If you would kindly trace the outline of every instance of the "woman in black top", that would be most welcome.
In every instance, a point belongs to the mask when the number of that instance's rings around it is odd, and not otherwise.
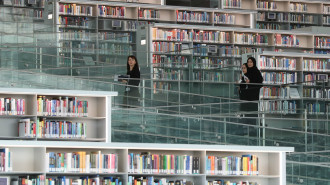
[[[247,67],[248,69],[247,63],[244,63],[241,68],[242,70],[241,78],[240,82],[239,91],[239,95],[241,100],[247,100],[247,94],[248,84],[247,86],[246,81],[248,80],[247,71]]]
[[[124,80],[123,81],[123,82],[128,84],[127,85],[125,92],[124,101],[124,106],[130,107],[131,106],[139,106],[139,104],[138,100],[140,96],[138,87],[140,83],[140,72],[138,62],[136,57],[132,55],[127,57],[127,75],[129,75],[129,77],[128,81]]]
[[[263,83],[263,78],[260,71],[259,70],[256,66],[256,59],[253,57],[249,57],[247,61],[247,67],[248,65],[247,72],[248,70],[247,75],[249,79],[245,82],[247,83],[251,83],[252,84],[248,84],[249,94],[247,98],[247,100],[253,101],[255,100],[259,100],[260,91],[260,87],[261,89],[262,85],[257,85]]]

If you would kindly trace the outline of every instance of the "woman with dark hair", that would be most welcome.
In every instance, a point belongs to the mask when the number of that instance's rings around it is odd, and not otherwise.
[[[260,91],[260,87],[261,89],[262,85],[257,85],[263,83],[263,78],[260,71],[257,67],[256,63],[256,59],[253,57],[249,57],[247,61],[247,67],[248,65],[247,71],[247,75],[249,79],[245,82],[251,84],[248,84],[249,88],[249,96],[248,94],[247,100],[253,101],[255,100],[259,100]]]
[[[124,107],[136,106],[140,105],[139,104],[138,100],[140,96],[138,87],[140,83],[140,71],[137,59],[135,56],[131,55],[127,57],[127,75],[129,75],[129,79],[127,80],[123,80],[124,83],[127,83],[127,87],[126,87],[125,91],[124,102],[123,100]]]
[[[247,97],[248,94],[247,93],[248,85],[246,83],[247,79],[248,81],[249,79],[247,75],[247,67],[248,69],[247,63],[244,63],[241,67],[242,72],[241,77],[239,89],[239,96],[241,100],[248,100]]]

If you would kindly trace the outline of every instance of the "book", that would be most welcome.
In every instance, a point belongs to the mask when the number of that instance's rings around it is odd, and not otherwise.
[[[300,96],[297,88],[290,88],[290,98],[295,99],[300,99]]]
[[[10,185],[10,177],[8,176],[0,176],[0,185]]]

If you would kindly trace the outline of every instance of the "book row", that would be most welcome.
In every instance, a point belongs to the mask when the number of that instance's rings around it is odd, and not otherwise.
[[[99,12],[98,15],[102,17],[114,17],[116,18],[125,17],[126,13],[126,8],[124,7],[114,7],[99,5],[98,8]]]
[[[99,32],[98,34],[98,38],[102,41],[112,41],[122,43],[131,43],[133,42],[132,35],[133,34],[127,33],[120,33],[104,32]]]
[[[87,28],[89,27],[89,25],[90,21],[88,17],[71,17],[63,16],[59,16],[58,19],[59,24],[62,26],[69,27]]]
[[[220,46],[214,45],[198,44],[194,44],[193,47],[193,55],[196,56],[205,56],[215,57],[214,55],[221,57],[241,57],[241,55],[245,53],[249,53],[253,51],[253,49],[251,48],[237,47],[236,45],[235,47],[231,46]],[[209,55],[210,52],[213,55],[211,56]]]
[[[221,72],[215,72],[199,71],[194,71],[193,74],[193,80],[201,81],[216,82],[226,82],[227,78],[225,77],[228,77]]]
[[[256,17],[257,21],[262,21],[273,20],[277,22],[284,23],[282,22],[288,22],[289,18],[289,14],[287,13],[277,13],[275,14],[276,16],[274,20],[273,17],[270,17],[268,13],[269,12],[258,12]],[[278,24],[280,23],[276,23]]]
[[[284,29],[284,28],[283,26],[278,24],[279,23],[257,23],[256,26],[257,29],[264,29],[279,30]]]
[[[208,180],[206,184],[209,185],[260,185],[260,184],[256,182],[246,181],[231,181],[219,179],[220,180],[209,181]]]
[[[290,11],[293,12],[307,12],[307,6],[308,8],[307,4],[297,3],[290,3]]]
[[[323,13],[326,14],[330,14],[330,6],[324,5],[323,8]]]
[[[44,118],[40,120],[38,118],[37,121],[33,121],[28,118],[25,119],[20,119],[18,125],[19,137],[27,137],[48,138],[78,138],[82,139],[86,138],[86,123],[67,121],[48,121]]]
[[[248,154],[250,155],[242,155],[241,157],[235,156],[228,156],[224,157],[216,156],[206,156],[206,174],[215,175],[258,175],[259,173],[258,163],[259,163],[258,157],[256,155],[252,155]]]
[[[200,164],[200,158],[188,155],[172,155],[160,154],[140,153],[142,154],[128,153],[128,167],[129,165],[128,172],[131,173],[137,173],[160,174],[199,174]]]
[[[159,10],[142,9],[141,9],[139,9],[138,13],[138,17],[144,19],[158,19],[160,18],[160,14]]]
[[[302,14],[304,15],[297,14],[299,15],[294,14],[290,14],[290,22],[301,23],[310,23],[310,24],[314,22],[314,16],[312,15],[306,15]]]
[[[177,17],[177,21],[182,22],[193,22],[204,23],[208,23],[210,19],[210,17],[208,13],[206,12],[201,12],[185,11],[181,11],[177,10],[176,13]]]
[[[328,74],[319,74],[311,73],[309,74],[303,74],[303,78],[305,86],[306,85],[316,85],[316,83],[321,82],[325,82],[329,80],[329,78]]]
[[[262,76],[263,76],[264,82],[262,83],[269,84],[282,84],[293,83],[297,83],[297,72],[261,72]]]
[[[280,101],[272,100],[268,100],[266,101],[260,101],[259,106],[259,110],[267,112],[273,112],[290,113],[296,113],[297,111],[297,106],[296,101],[286,101],[288,100]]]
[[[82,100],[78,100],[78,98],[76,97],[63,97],[51,98],[44,96],[38,96],[37,99],[37,115],[42,116],[64,116],[83,117],[87,117],[88,115],[88,101]]]
[[[42,18],[43,10],[31,9],[26,9],[18,8],[14,8],[16,9],[12,9],[14,15],[15,15],[20,18]]]
[[[263,98],[289,98],[290,96],[290,87],[262,87],[260,90],[260,96]]]
[[[330,99],[330,89],[324,89],[308,88],[304,88],[303,91],[303,96],[309,98],[315,98],[320,99],[318,98],[325,99]]]
[[[0,172],[8,172],[12,171],[12,152],[10,152],[9,148],[0,148]]]
[[[25,113],[25,99],[18,99],[9,97],[7,98],[0,98],[0,115],[24,115]]]
[[[190,181],[185,179],[176,180],[164,178],[159,178],[152,176],[145,177],[141,177],[129,176],[128,179],[128,185],[185,185],[192,184],[194,183]]]
[[[133,49],[132,45],[126,45],[110,43],[102,43],[100,44],[99,45],[100,49],[99,50],[99,54],[110,55],[108,54],[123,55],[127,54],[132,53]]]
[[[153,42],[152,45],[153,43],[152,51],[155,52],[181,52],[182,50],[182,45],[184,44],[180,43],[176,42],[177,43],[171,42]],[[189,47],[186,48],[189,49]]]
[[[97,173],[114,173],[118,172],[118,154],[103,154],[99,151],[91,152],[81,151],[79,152],[68,152],[64,153],[58,152],[50,152],[46,153],[46,160],[47,172],[77,172],[90,173],[88,172]]]
[[[303,70],[306,71],[321,71],[326,72],[330,71],[330,59],[304,59],[303,62]]]
[[[215,13],[214,16],[214,24],[235,24],[236,22],[236,16],[234,15],[225,14]]]
[[[60,52],[67,53],[78,53],[91,54],[95,54],[96,44],[94,43],[88,42],[84,42],[74,43],[67,41],[65,41],[60,43]]]
[[[59,4],[58,9],[58,10],[60,14],[75,15],[92,16],[93,16],[93,7],[89,6],[73,4]]]
[[[183,80],[184,78],[183,71],[181,70],[166,69],[154,68],[153,69],[153,79],[157,79],[170,80]]]
[[[171,89],[171,83],[165,82],[153,82],[153,93],[155,94],[161,92],[167,91]]]
[[[307,113],[311,114],[330,113],[330,104],[325,104],[325,107],[324,104],[320,104],[319,102],[314,102],[316,103],[306,103],[306,105]]]
[[[241,2],[242,4],[241,0],[222,0],[222,4],[223,8],[241,8]]]
[[[315,47],[318,48],[330,48],[330,37],[315,37],[314,42]]]
[[[280,46],[294,46],[298,47],[299,45],[299,39],[294,35],[287,35],[275,34],[274,40],[275,44],[275,45]]]
[[[75,41],[73,40],[80,41],[90,41],[92,37],[93,34],[88,31],[84,30],[66,30],[64,31],[57,35],[59,35],[59,40],[71,40]]]
[[[296,70],[296,63],[297,63],[296,59],[288,58],[275,58],[271,57],[261,56],[259,60],[257,65],[258,65],[260,69],[273,69],[292,70]]]
[[[108,176],[103,177],[95,176],[90,177],[86,176],[82,177],[73,177],[59,176],[61,177],[45,178],[43,176],[44,182],[44,184],[43,184],[42,180],[40,185],[121,185],[124,183],[120,177],[115,177],[111,176],[107,177]],[[40,184],[36,184],[34,185],[38,185]]]
[[[220,69],[229,65],[230,61],[230,60],[227,59],[223,60],[224,59],[210,58],[207,57],[203,58],[194,58],[192,65],[194,69]]]
[[[153,55],[153,67],[175,67],[179,68],[184,67],[188,67],[188,58],[184,56],[175,56],[157,55]]]
[[[256,34],[237,33],[234,33],[234,43],[239,44],[259,45],[268,45],[268,35]]]
[[[277,3],[275,2],[259,1],[257,1],[257,8],[260,9],[272,10],[276,10],[277,8]]]

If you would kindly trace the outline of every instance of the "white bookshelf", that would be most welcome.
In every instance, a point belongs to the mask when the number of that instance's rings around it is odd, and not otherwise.
[[[41,140],[73,141],[95,141],[110,142],[111,134],[110,130],[111,128],[111,97],[117,95],[117,92],[86,91],[64,90],[31,89],[19,89],[13,88],[11,89],[0,89],[0,97],[3,98],[21,99],[25,99],[25,106],[23,106],[25,113],[21,115],[16,115],[13,113],[4,114],[0,115],[0,121],[6,123],[1,125],[3,125],[0,130],[1,137],[2,139]],[[67,135],[60,136],[55,134],[51,136],[43,135],[40,133],[39,137],[31,135],[23,135],[19,136],[18,130],[19,126],[19,121],[28,118],[32,121],[36,122],[44,119],[51,122],[58,121],[76,123],[85,123],[85,137],[78,137],[70,136],[67,130]],[[38,97],[42,97],[49,99],[57,99],[66,97],[71,98],[76,98],[77,101],[85,101],[89,105],[84,107],[85,111],[87,108],[88,115],[78,114],[73,115],[65,114],[54,114],[50,115],[38,113]],[[83,108],[81,104],[81,111]],[[46,130],[46,123],[44,128]],[[42,127],[40,122],[40,127]]]
[[[9,148],[9,151],[12,152],[12,166],[13,168],[11,172],[5,172],[3,173],[14,178],[21,174],[28,175],[44,175],[48,178],[51,177],[55,178],[59,176],[66,176],[66,178],[74,177],[95,176],[106,177],[110,176],[119,177],[123,185],[127,185],[127,182],[130,177],[148,177],[152,176],[156,179],[165,178],[168,180],[176,180],[185,179],[195,184],[206,185],[207,181],[211,181],[215,179],[221,179],[225,181],[244,181],[255,182],[266,185],[286,185],[286,153],[294,151],[293,147],[270,147],[219,145],[193,145],[171,144],[148,144],[126,143],[92,143],[70,142],[61,143],[52,141],[43,142],[37,141],[2,141],[1,148]],[[91,152],[99,152],[103,154],[116,154],[118,163],[116,172],[111,173],[97,172],[49,172],[49,152],[63,153],[78,152],[84,152],[91,155]],[[199,173],[189,174],[166,173],[166,174],[152,172],[150,173],[133,173],[129,171],[129,166],[128,155],[131,153],[140,154],[148,151],[150,155],[154,154],[191,156],[199,158]],[[212,155],[221,157],[232,156],[238,157],[249,154],[258,156],[258,175],[212,175],[207,173],[207,166],[206,162],[207,157]]]

